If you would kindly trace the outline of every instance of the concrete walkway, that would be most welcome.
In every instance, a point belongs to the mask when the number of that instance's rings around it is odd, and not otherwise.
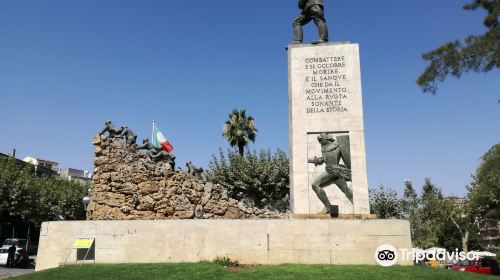
[[[7,268],[4,266],[0,266],[0,279],[4,279],[21,275],[28,274],[34,272],[34,269],[25,269],[11,268]]]

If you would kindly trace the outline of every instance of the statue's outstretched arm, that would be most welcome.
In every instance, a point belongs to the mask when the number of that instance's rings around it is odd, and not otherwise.
[[[324,163],[324,159],[321,157],[314,157],[313,159],[309,159],[308,162],[311,163],[315,164],[315,166],[320,165],[322,165]]]
[[[147,144],[142,144],[144,145],[139,145],[138,144],[137,149],[146,149],[147,148]]]
[[[99,135],[101,135],[105,133],[107,130],[108,132],[108,126],[105,126],[99,133]]]

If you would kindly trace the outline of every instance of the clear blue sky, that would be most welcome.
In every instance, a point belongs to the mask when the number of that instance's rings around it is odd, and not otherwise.
[[[222,137],[222,125],[233,108],[244,108],[255,118],[259,132],[254,148],[280,148],[288,151],[287,56],[284,48],[292,39],[291,22],[298,12],[296,0],[211,1],[135,0],[0,0],[0,152],[9,153],[16,147],[20,158],[31,155],[60,162],[62,168],[68,167],[92,170],[93,147],[90,140],[102,127],[105,120],[110,119],[118,125],[127,125],[139,134],[139,140],[151,134],[151,123],[154,118],[174,147],[179,167],[189,160],[204,167],[220,147],[225,149],[229,146]],[[459,80],[451,78],[441,85],[437,96],[423,94],[414,82],[424,67],[421,54],[450,40],[484,32],[482,21],[485,12],[465,12],[460,7],[468,1],[325,0],[326,14],[332,41],[352,41],[360,44],[361,56],[369,185],[373,188],[382,183],[401,192],[404,179],[410,179],[419,189],[426,177],[430,177],[447,194],[462,195],[483,154],[494,144],[500,142],[500,82],[498,70],[485,74],[468,74]],[[304,29],[306,42],[316,38],[315,26],[311,24]]]

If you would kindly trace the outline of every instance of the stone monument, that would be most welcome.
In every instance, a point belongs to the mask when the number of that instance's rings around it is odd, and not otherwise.
[[[402,220],[370,220],[366,165],[359,54],[358,44],[345,43],[327,43],[328,37],[323,11],[323,0],[299,0],[300,15],[294,22],[294,43],[288,47],[289,69],[289,103],[291,207],[293,215],[249,207],[240,201],[230,199],[224,187],[211,183],[206,173],[189,162],[187,172],[180,170],[175,172],[174,156],[159,151],[145,139],[140,147],[135,144],[136,136],[125,127],[120,130],[109,121],[93,142],[96,147],[94,159],[94,183],[91,202],[87,207],[89,221],[46,222],[42,224],[36,271],[57,267],[68,261],[74,240],[83,237],[95,238],[95,262],[100,263],[140,263],[195,262],[226,256],[245,264],[277,264],[290,263],[313,264],[376,264],[380,245],[389,244],[396,249],[411,249],[410,222]],[[312,20],[317,24],[320,38],[311,45],[302,45],[302,26]],[[341,218],[350,216],[362,219],[302,219],[301,215],[339,214]],[[396,262],[400,265],[412,265],[412,259],[399,258]],[[152,248],[152,253],[140,254],[145,248]],[[106,131],[109,136],[101,138]],[[127,142],[120,141],[124,135]]]
[[[71,254],[72,244],[79,238],[91,238],[95,240],[95,263],[157,263],[210,261],[217,257],[226,256],[243,264],[262,264],[267,265],[289,263],[312,264],[376,264],[375,255],[377,248],[382,244],[390,244],[396,248],[411,248],[409,221],[397,220],[348,219],[304,219],[291,217],[285,213],[249,207],[240,201],[231,199],[223,186],[201,180],[197,176],[202,170],[191,162],[187,162],[188,172],[174,170],[167,161],[158,161],[120,139],[98,135],[92,140],[95,146],[92,200],[88,207],[88,221],[46,222],[42,224],[36,271],[58,267],[69,259],[68,263],[75,262],[77,254]],[[330,191],[336,189],[348,201],[352,167],[353,185],[356,181],[357,155],[349,152],[359,152],[352,141],[359,141],[359,135],[350,131],[341,133],[329,130],[307,138],[304,160],[305,166],[316,172],[310,172],[308,183]],[[399,265],[411,265],[411,260],[398,259]],[[328,197],[329,201],[338,205],[337,197]],[[151,248],[151,253],[143,254],[144,248]],[[311,198],[317,199],[321,195],[311,194]],[[358,193],[354,187],[354,203]]]
[[[316,46],[297,44],[291,44],[288,49],[289,75],[289,133],[290,155],[291,209],[294,214],[312,214],[329,213],[328,202],[339,207],[340,215],[366,215],[370,213],[369,206],[364,134],[359,48],[358,44],[344,43],[330,43]],[[321,137],[330,139],[333,145],[321,144]]]
[[[169,159],[161,160],[150,156],[149,152],[143,153],[137,148],[117,138],[112,138],[98,135],[92,140],[95,147],[93,185],[90,203],[87,210],[87,220],[156,220],[179,219],[231,219],[286,218],[287,214],[247,206],[242,202],[228,197],[227,191],[223,186],[209,182],[201,168],[195,168],[192,174],[181,171],[175,172]]]

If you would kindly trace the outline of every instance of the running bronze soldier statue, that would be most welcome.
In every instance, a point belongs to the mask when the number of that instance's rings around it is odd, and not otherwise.
[[[313,20],[317,27],[319,35],[319,39],[312,42],[312,44],[320,44],[328,42],[328,30],[325,19],[324,14],[324,9],[323,0],[299,0],[298,6],[302,10],[300,15],[296,17],[293,24],[294,32],[294,39],[293,44],[301,44],[303,41],[303,26]]]
[[[317,138],[321,145],[322,157],[314,157],[313,159],[309,159],[308,162],[317,165],[315,166],[326,164],[325,171],[315,178],[312,184],[312,188],[325,207],[323,214],[331,213],[332,205],[323,189],[331,184],[335,184],[346,196],[351,203],[353,202],[353,197],[352,190],[347,186],[347,181],[351,181],[350,158],[350,154],[348,151],[348,141],[344,141],[346,147],[342,147],[337,142],[333,136],[326,133],[321,133]],[[346,140],[348,136],[339,136]],[[345,164],[340,164],[341,158]]]

